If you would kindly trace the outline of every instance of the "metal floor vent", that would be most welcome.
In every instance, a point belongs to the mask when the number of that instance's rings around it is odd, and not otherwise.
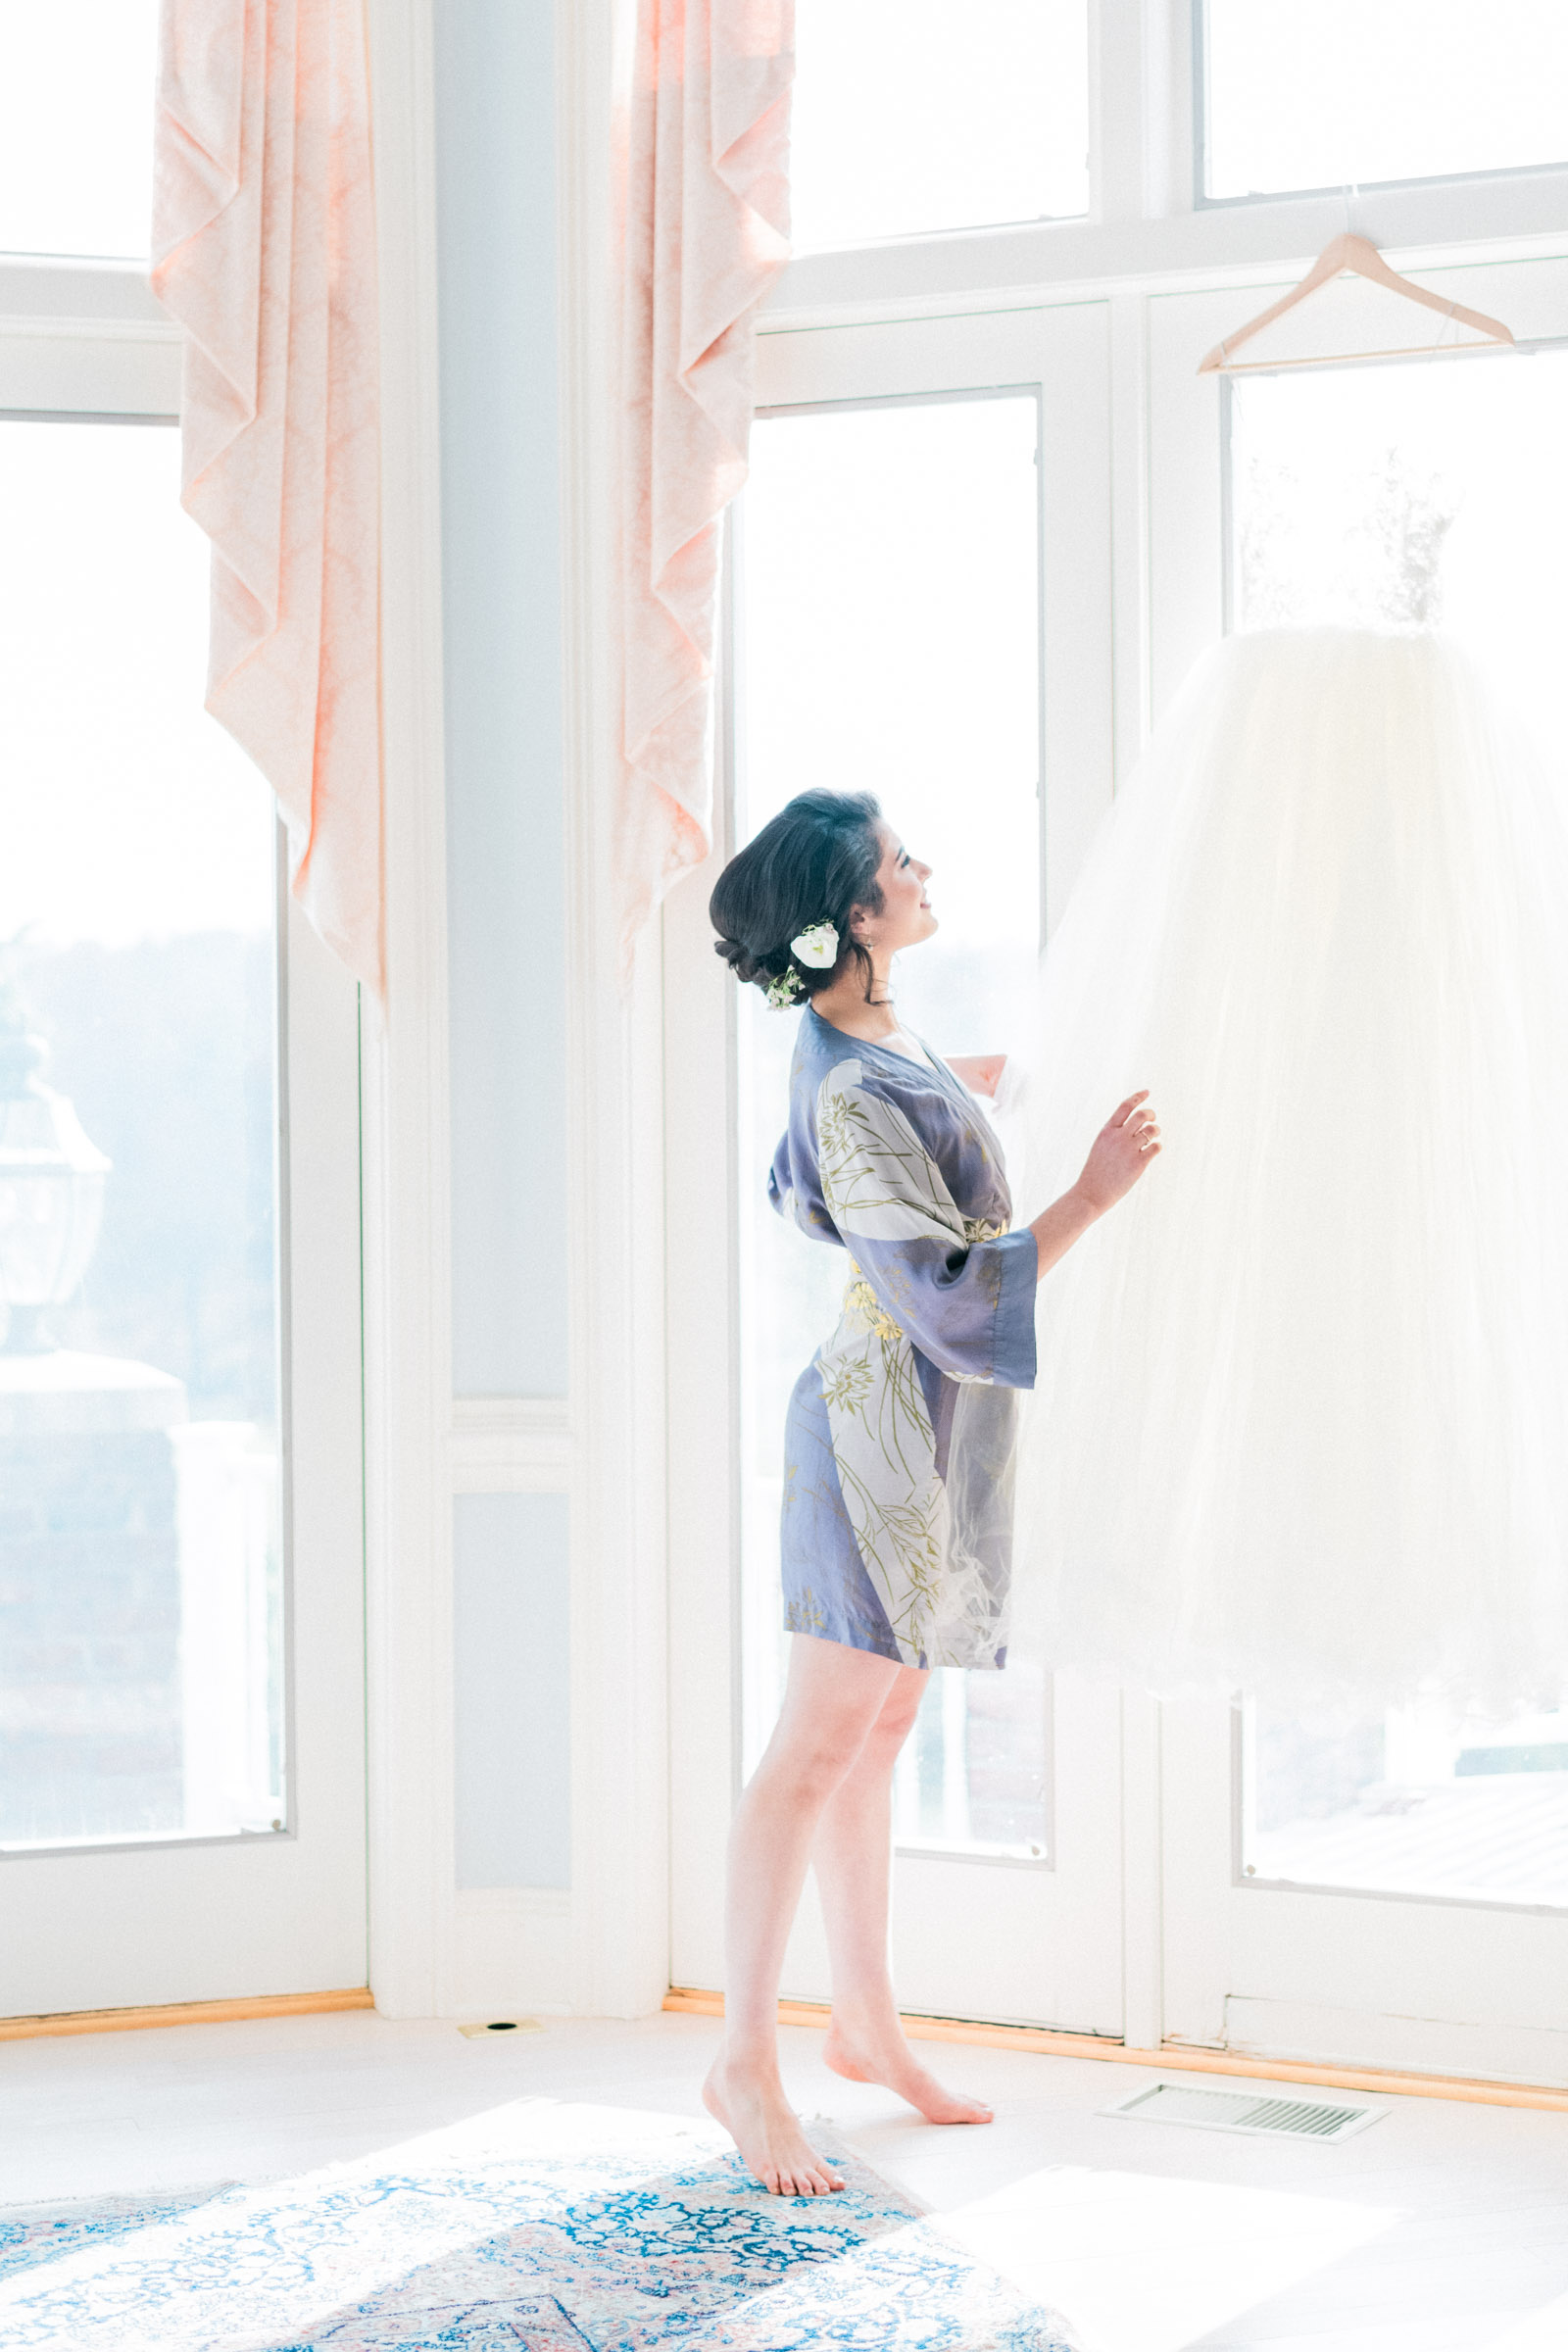
[[[1306,2138],[1321,2142],[1339,2142],[1370,2125],[1385,2111],[1382,2107],[1283,2094],[1279,2091],[1235,2091],[1194,2087],[1190,2082],[1161,2080],[1101,2112],[1109,2116],[1255,2135]]]

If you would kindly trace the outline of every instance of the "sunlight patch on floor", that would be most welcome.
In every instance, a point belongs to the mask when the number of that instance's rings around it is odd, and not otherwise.
[[[416,2190],[420,2178],[445,2167],[536,2157],[564,2164],[560,2180],[536,2184],[531,2211],[543,2217],[564,2210],[601,2186],[590,2160],[610,2144],[620,2154],[647,2142],[647,2168],[614,2179],[616,2195],[662,2177],[674,2162],[689,2164],[729,2149],[729,2137],[712,2123],[683,2120],[667,2113],[609,2107],[537,2096],[510,2101],[460,2122],[386,2144],[358,2158],[241,2187],[215,2209],[205,2206],[18,2272],[0,2285],[0,2311],[24,2304],[40,2292],[59,2298],[110,2266],[143,2254],[155,2260],[182,2242],[197,2243],[209,2230],[227,2234],[245,2215],[270,2216],[281,2199],[320,2194],[366,2180],[408,2178]],[[428,2225],[416,2257],[395,2241],[379,2249],[351,2234],[323,2291],[302,2290],[288,2307],[288,2325],[296,2329],[315,2324],[339,2304],[368,2299],[406,2276],[411,2260],[425,2265],[495,2235],[496,2223],[485,2215],[466,2225],[459,2207],[448,2226]],[[571,2171],[573,2158],[585,2161],[581,2174]]]
[[[1036,2172],[982,2199],[932,2218],[931,2229],[1033,2296],[1063,2311],[1097,2352],[1179,2352],[1210,2329],[1379,2236],[1401,2218],[1397,2210],[1344,2200],[1079,2167],[1057,2167]]]
[[[386,2145],[356,2160],[356,2169],[497,2158],[527,2153],[565,2156],[614,2143],[618,2148],[644,2137],[662,2153],[675,2139],[684,2150],[725,2152],[732,2144],[727,2133],[710,2120],[685,2118],[665,2111],[634,2109],[537,2095],[516,2098],[443,2127]]]
[[[1489,2339],[1483,2352],[1561,2352],[1568,2343],[1568,2293],[1510,2326],[1498,2336]]]

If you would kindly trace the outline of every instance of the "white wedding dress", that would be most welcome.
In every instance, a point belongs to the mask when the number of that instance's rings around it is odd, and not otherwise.
[[[1494,1713],[1568,1692],[1568,836],[1556,788],[1523,744],[1512,741],[1460,654],[1439,638],[1326,629],[1239,635],[1200,662],[1107,821],[1045,960],[1029,1098],[1028,1197],[1037,1205],[1071,1184],[1095,1132],[1120,1094],[1150,1086],[1166,1141],[1155,1166],[1040,1286],[1040,1384],[1025,1416],[1019,1462],[1018,1646],[1173,1690],[1246,1689],[1333,1715],[1438,1690]]]

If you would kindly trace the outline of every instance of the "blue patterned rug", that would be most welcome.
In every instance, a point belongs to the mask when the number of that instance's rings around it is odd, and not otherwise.
[[[0,2348],[71,2347],[71,2352],[1073,2352],[1065,2324],[942,2239],[909,2200],[824,2137],[848,2186],[834,2198],[782,2200],[764,2194],[714,2129],[659,2116],[543,2101],[522,2101],[454,2130],[288,2181],[0,2214]]]

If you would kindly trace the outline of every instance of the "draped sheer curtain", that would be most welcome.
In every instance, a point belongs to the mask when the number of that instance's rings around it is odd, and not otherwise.
[[[293,889],[318,929],[360,978],[379,991],[383,972],[376,280],[365,0],[163,0],[155,169],[153,288],[185,331],[183,503],[214,544],[209,707],[271,782],[289,832]],[[618,908],[626,946],[680,873],[707,854],[710,829],[712,678],[722,514],[746,479],[755,309],[788,257],[788,140],[794,0],[638,0],[633,73],[619,151],[621,213],[616,822]]]
[[[355,974],[379,994],[383,984],[377,290],[365,0],[163,0],[156,122],[152,287],[184,331],[182,504],[213,542],[212,621],[207,705],[272,785],[289,835],[292,889],[318,931]]]
[[[788,141],[794,36],[794,0],[639,0],[632,81],[624,136],[619,534],[619,703],[618,904],[625,947],[681,873],[706,856],[710,838],[713,653],[723,510],[744,484],[753,402],[753,332],[756,308],[788,257]]]

